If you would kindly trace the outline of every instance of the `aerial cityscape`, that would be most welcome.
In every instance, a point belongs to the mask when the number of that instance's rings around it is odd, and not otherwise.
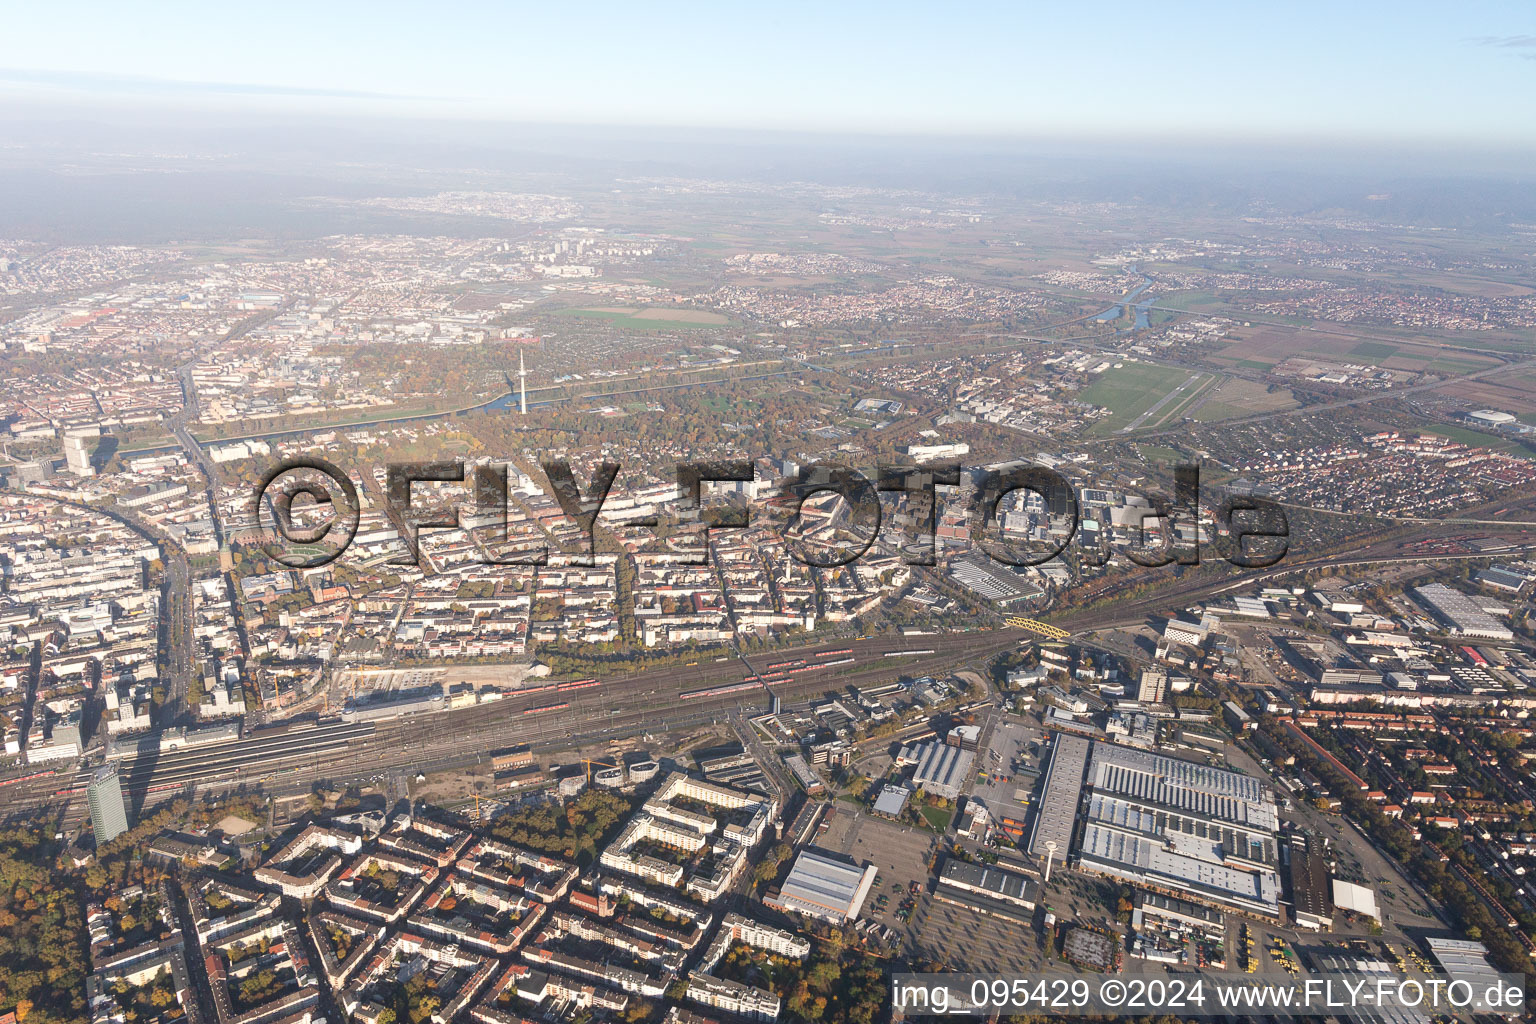
[[[1154,81],[1126,110],[1161,110],[1169,130],[1093,121],[1126,68],[1060,103],[1083,134],[988,98],[943,128],[949,85],[902,115],[861,95],[768,94],[612,9],[592,52],[622,62],[628,34],[722,82],[687,106],[677,67],[624,85],[566,38],[522,71],[575,79],[559,97],[505,88],[472,67],[507,14],[472,9],[487,36],[388,83],[345,54],[327,76],[303,62],[249,63],[276,28],[229,40],[228,62],[161,76],[152,39],[106,10],[81,53],[117,34],[141,55],[77,67],[57,15],[35,17],[33,53],[0,64],[0,363],[0,1024],[403,1024],[883,1022],[940,1013],[1032,1020],[1055,1016],[1427,1021],[1520,1019],[1536,961],[1536,356],[1536,134],[1498,135],[1495,115],[1536,70],[1528,13],[1496,6],[1399,25],[1405,54],[1442,38],[1476,116],[1424,99],[1416,123],[1378,116],[1346,83],[1311,137],[1248,85],[1234,93],[1264,143],[1231,142],[1224,104]],[[1372,26],[1347,15],[1337,28],[1384,75]],[[419,43],[370,30],[349,43],[400,60]],[[1011,12],[975,12],[955,24],[1022,32]],[[1478,996],[1462,1004],[1402,997],[1453,982]],[[936,67],[962,73],[948,36],[933,39]],[[1308,1004],[1241,1002],[1285,990],[1312,994]],[[1392,1002],[1362,1003],[1365,983],[1394,985]],[[742,43],[756,60],[789,28]],[[1265,57],[1253,81],[1286,81]],[[1406,98],[1429,88],[1393,71]]]

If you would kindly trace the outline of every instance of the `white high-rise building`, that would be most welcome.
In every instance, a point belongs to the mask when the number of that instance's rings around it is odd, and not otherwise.
[[[95,473],[91,463],[91,457],[94,446],[94,438],[75,435],[64,437],[64,451],[67,469],[72,473],[79,476],[91,476]]]
[[[1142,671],[1140,678],[1137,698],[1140,703],[1155,704],[1164,702],[1167,693],[1168,677],[1166,671],[1156,668],[1149,668]]]
[[[126,832],[129,826],[124,796],[117,766],[112,764],[98,770],[87,785],[87,798],[93,833],[98,848]]]

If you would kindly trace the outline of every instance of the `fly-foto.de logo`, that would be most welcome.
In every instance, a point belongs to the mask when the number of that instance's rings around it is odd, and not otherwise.
[[[755,465],[748,460],[679,463],[675,470],[676,504],[667,520],[706,543],[695,546],[696,564],[705,564],[708,535],[714,531],[752,529],[755,511],[775,522],[791,557],[812,568],[835,568],[857,562],[875,542],[883,526],[881,493],[907,495],[917,512],[902,528],[901,556],[908,565],[937,564],[936,527],[941,487],[951,502],[957,496],[974,513],[976,545],[996,562],[1015,567],[1041,565],[1063,555],[1082,523],[1077,487],[1055,469],[1018,463],[993,469],[963,469],[958,466],[878,466],[874,481],[854,467],[823,463],[805,465],[775,484],[760,509],[720,502],[705,506],[706,483],[738,484],[755,481]],[[290,568],[316,568],[338,559],[357,535],[361,509],[357,487],[342,469],[320,458],[292,457],[271,468],[256,487],[250,512],[262,536],[260,547],[270,558]],[[487,510],[499,511],[499,540],[506,541],[510,503],[507,465],[450,460],[388,464],[384,472],[386,513],[398,526],[407,551],[391,565],[419,565],[421,530],[460,528],[462,505],[432,500],[426,512],[412,487],[418,484],[460,485],[481,522]],[[1150,494],[1128,510],[1134,521],[1126,557],[1144,567],[1199,564],[1200,477],[1197,465],[1174,466],[1174,495]],[[1232,496],[1210,511],[1217,555],[1240,568],[1261,568],[1277,564],[1288,551],[1289,523],[1281,505],[1259,497]],[[575,564],[593,564],[593,529],[622,467],[607,460],[592,468],[585,492],[566,460],[548,460],[539,464],[562,513],[579,532],[578,550],[565,552]],[[1000,512],[1006,498],[1023,493],[1047,521],[1027,544],[1005,537]],[[805,503],[822,493],[840,497],[844,503],[836,521],[836,541],[806,536]],[[549,564],[550,547],[541,544],[500,557],[482,559],[482,564],[537,566]],[[663,529],[662,516],[626,517],[627,526]],[[294,501],[304,495],[318,505],[297,522]],[[1159,543],[1149,543],[1155,525]]]

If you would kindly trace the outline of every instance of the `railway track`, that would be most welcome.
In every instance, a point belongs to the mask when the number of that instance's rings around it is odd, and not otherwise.
[[[524,714],[551,699],[547,693],[509,697],[493,704],[375,723],[356,723],[356,727],[373,728],[372,739],[360,734],[339,745],[314,730],[298,730],[261,748],[236,745],[167,752],[124,771],[128,789],[146,794],[271,783],[283,772],[291,785],[362,776],[384,767],[406,767],[426,757],[468,758],[466,765],[499,746],[527,742],[555,749],[601,738],[677,728],[677,723],[701,721],[730,709],[767,708],[762,690],[704,695],[689,701],[688,713],[668,714],[658,709],[677,708],[679,694],[741,680],[739,660],[731,658],[700,666],[672,667],[600,678],[598,686],[560,692],[570,705],[556,714]],[[775,651],[779,659],[808,659],[824,651],[842,656],[851,647],[853,664],[837,664],[837,671],[773,681],[775,692],[788,703],[822,692],[889,679],[896,672],[911,675],[935,674],[961,662],[990,656],[1042,635],[1052,638],[1131,623],[1181,604],[1319,566],[1339,564],[1335,558],[1313,557],[1265,569],[1231,573],[1225,580],[1199,579],[1162,589],[1153,595],[1100,608],[1053,615],[1050,624],[1031,619],[1027,626],[923,638],[885,637]],[[0,792],[2,812],[28,812],[61,804],[64,816],[77,815],[88,772],[78,771],[20,780]],[[1401,537],[1360,550],[1348,564],[1376,564],[1406,561],[1477,559],[1488,555],[1404,556]],[[569,731],[570,722],[592,722],[596,727],[576,734]]]
[[[317,782],[342,782],[438,762],[464,767],[478,763],[499,747],[525,742],[549,751],[645,732],[662,732],[719,719],[736,709],[768,709],[762,689],[696,698],[682,705],[677,698],[701,679],[739,680],[739,663],[732,659],[690,672],[662,669],[600,681],[598,685],[559,692],[565,706],[557,714],[529,714],[548,707],[551,693],[542,689],[489,704],[373,723],[330,723],[268,735],[260,733],[236,742],[138,755],[122,760],[125,789],[147,804],[191,791],[221,790],[256,785],[304,789]],[[782,699],[789,703],[832,690],[888,679],[896,672],[912,675],[936,674],[957,663],[990,656],[1012,648],[1026,633],[1018,629],[955,635],[937,647],[918,648],[912,638],[887,638],[853,643],[854,661],[834,666],[841,671],[812,673],[773,684]],[[51,777],[17,800],[16,807],[63,804],[67,815],[83,794],[89,770]],[[795,655],[814,657],[819,649],[803,648]],[[912,660],[893,661],[887,655],[909,653]],[[571,723],[588,724],[579,732],[571,730]],[[833,649],[845,658],[847,646]]]

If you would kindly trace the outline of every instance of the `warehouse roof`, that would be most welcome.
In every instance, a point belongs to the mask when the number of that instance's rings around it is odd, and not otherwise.
[[[872,879],[874,870],[841,860],[811,849],[801,851],[780,890],[779,902],[784,908],[841,920],[857,916]]]
[[[1075,822],[1091,745],[1087,739],[1062,733],[1056,738],[1029,850],[1032,855],[1043,856],[1047,853],[1046,842],[1055,842],[1055,855],[1062,861],[1066,861]]]

